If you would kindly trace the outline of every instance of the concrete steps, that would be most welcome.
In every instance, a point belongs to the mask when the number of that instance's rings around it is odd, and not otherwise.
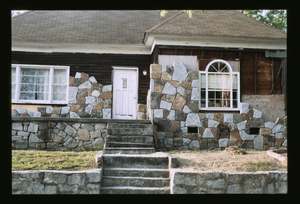
[[[143,124],[133,123],[129,121],[124,122],[116,123],[108,123],[107,128],[107,134],[104,154],[115,154],[119,153],[126,154],[150,154],[155,152],[153,136],[153,129],[152,124],[148,123]]]
[[[165,154],[153,153],[155,154],[103,154],[103,171],[100,194],[170,194],[170,190],[169,165],[169,157]]]

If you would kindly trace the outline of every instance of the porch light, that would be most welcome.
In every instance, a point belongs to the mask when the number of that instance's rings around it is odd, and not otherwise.
[[[147,71],[145,70],[143,70],[143,75],[146,76],[147,75]]]

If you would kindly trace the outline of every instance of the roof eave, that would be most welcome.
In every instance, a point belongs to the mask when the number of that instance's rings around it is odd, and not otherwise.
[[[151,47],[151,53],[152,53],[154,46],[157,45],[194,46],[205,47],[220,47],[229,48],[248,49],[246,48],[253,49],[276,50],[286,50],[287,45],[286,38],[260,38],[250,37],[228,36],[215,36],[201,35],[203,36],[197,35],[176,35],[156,34],[150,33],[147,37],[145,44],[146,47]]]

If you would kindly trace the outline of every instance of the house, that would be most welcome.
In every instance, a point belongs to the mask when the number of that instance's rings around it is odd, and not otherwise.
[[[249,17],[235,10],[215,10],[195,11],[191,19],[182,11],[173,11],[162,19],[157,10],[66,11],[46,11],[39,10],[27,12],[12,18],[12,116],[26,116],[46,118],[86,118],[119,119],[144,119],[149,118],[157,124],[158,136],[163,146],[168,149],[211,149],[229,146],[230,142],[248,148],[264,149],[286,146],[287,133],[283,119],[286,115],[286,33]]]

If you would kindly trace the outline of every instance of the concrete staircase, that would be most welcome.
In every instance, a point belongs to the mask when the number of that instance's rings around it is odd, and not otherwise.
[[[160,153],[156,153],[152,154],[141,154],[137,155],[123,154],[103,154],[103,171],[100,194],[170,194],[170,187],[169,168],[168,170],[169,162],[169,158],[164,154],[160,155]]]
[[[107,134],[105,148],[105,154],[114,154],[118,153],[127,154],[150,154],[155,152],[154,144],[153,139],[153,128],[151,124],[136,123],[128,122],[124,122],[122,123],[109,123],[107,126]]]

